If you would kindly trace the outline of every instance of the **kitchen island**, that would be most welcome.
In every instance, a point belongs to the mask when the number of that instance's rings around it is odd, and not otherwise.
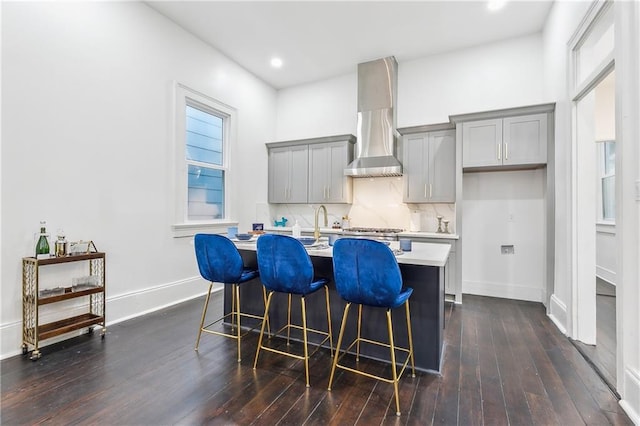
[[[444,273],[447,266],[450,247],[442,244],[412,243],[412,251],[396,255],[405,286],[413,288],[410,304],[416,369],[423,371],[439,371],[442,357],[444,318]],[[346,303],[337,293],[333,282],[332,247],[321,246],[317,248],[311,247],[307,249],[313,263],[316,275],[329,278],[331,316],[334,345],[336,344],[344,307]],[[388,341],[385,315],[383,309],[373,309],[363,307],[362,336],[377,340]],[[323,292],[307,296],[307,320],[309,328],[326,329],[326,315]],[[260,315],[264,310],[261,287],[252,283],[240,285],[242,311]],[[287,296],[275,293],[270,311],[271,330],[276,330],[286,323]],[[404,309],[399,307],[393,311],[395,341],[398,346],[408,347]],[[247,266],[257,268],[256,251],[256,238],[249,242],[239,241],[235,242]],[[385,360],[389,359],[388,349],[371,345],[363,345],[361,349],[361,356]],[[356,316],[355,311],[349,317],[349,322],[345,332],[344,342],[351,342],[356,336]],[[225,286],[224,310],[226,315],[231,309],[231,294],[229,286]],[[298,301],[292,303],[292,322],[300,323],[300,309]],[[314,342],[318,336],[309,333],[309,340]],[[391,242],[391,249],[398,249],[398,242]]]

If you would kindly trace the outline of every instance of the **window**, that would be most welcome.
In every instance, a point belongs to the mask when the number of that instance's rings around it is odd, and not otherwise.
[[[186,143],[185,158],[188,167],[187,194],[187,221],[220,219],[224,218],[224,180],[225,174],[223,158],[224,150],[224,134],[223,130],[224,118],[213,112],[199,106],[187,104],[185,109],[186,119]]]
[[[599,215],[602,220],[606,222],[615,222],[615,141],[606,141],[599,144],[600,170],[600,179],[599,191],[601,195],[601,211]]]
[[[605,3],[595,18],[593,23],[588,29],[574,49],[576,65],[576,86],[581,86],[585,84],[602,68],[604,64],[612,61],[614,46],[614,9],[611,2]]]
[[[174,137],[175,167],[175,218],[174,231],[178,231],[176,236],[187,236],[215,226],[228,223],[229,214],[228,189],[230,180],[229,151],[233,144],[235,113],[233,108],[203,94],[176,83],[175,88],[175,133]]]

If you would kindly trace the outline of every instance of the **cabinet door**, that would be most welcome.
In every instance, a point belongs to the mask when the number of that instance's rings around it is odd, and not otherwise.
[[[319,203],[326,202],[327,198],[327,188],[329,164],[329,151],[325,145],[320,144],[309,146],[308,155],[309,160],[308,201],[310,203]]]
[[[428,153],[429,160],[428,164],[429,202],[455,202],[455,131],[453,130],[432,132],[429,134]]]
[[[463,123],[463,138],[462,145],[463,167],[470,167],[493,166],[502,165],[502,119],[490,119]]]
[[[403,151],[404,149],[403,162],[404,189],[403,202],[424,203],[429,201],[428,174],[429,162],[428,157],[429,153],[428,151],[429,137],[428,133],[416,134],[404,136]]]
[[[307,203],[308,197],[308,145],[303,145],[301,146],[297,146],[289,147],[290,152],[289,175],[289,196],[287,200],[288,203]]]
[[[282,148],[273,148],[269,150],[268,163],[268,201],[271,203],[286,203],[289,195],[289,177],[290,151],[288,147]]]
[[[526,116],[503,118],[503,165],[509,165],[540,164],[545,164],[547,160],[547,118],[546,114],[535,114]]]
[[[344,170],[353,159],[353,145],[348,142],[327,143],[326,147],[328,160],[327,177],[327,184],[326,201],[330,203],[352,203],[352,178],[344,175]]]

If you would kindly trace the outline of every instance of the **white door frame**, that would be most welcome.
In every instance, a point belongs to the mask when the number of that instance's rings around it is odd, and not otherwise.
[[[609,1],[595,1],[569,42],[569,87],[572,103],[571,194],[571,311],[568,317],[568,331],[570,336],[587,344],[596,344],[596,296],[595,281],[596,267],[595,244],[596,229],[595,206],[596,201],[594,178],[596,163],[595,154],[595,141],[584,140],[583,134],[591,132],[590,123],[582,120],[578,105],[614,68],[614,56],[613,52],[603,60],[583,82],[577,83],[577,63],[575,51],[590,34],[595,24],[614,4]],[[589,149],[588,143],[593,144],[593,150]]]

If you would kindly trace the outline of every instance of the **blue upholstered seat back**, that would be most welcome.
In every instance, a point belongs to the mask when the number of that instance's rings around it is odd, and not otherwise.
[[[400,269],[393,253],[389,247],[382,242],[364,239],[342,238],[334,242],[333,251],[334,281],[338,292],[343,299],[349,302],[379,307],[395,307],[399,302],[398,297],[402,289],[402,279]]]
[[[257,244],[257,259],[261,280],[267,289],[278,292],[301,294],[308,294],[314,278],[314,270],[310,258],[301,242],[294,238],[283,235],[267,234],[259,237]]]
[[[202,277],[209,281],[225,283],[238,283],[242,275],[244,267],[242,257],[233,243],[226,236],[211,234],[197,234],[194,239],[195,249],[197,261],[200,273]]]

